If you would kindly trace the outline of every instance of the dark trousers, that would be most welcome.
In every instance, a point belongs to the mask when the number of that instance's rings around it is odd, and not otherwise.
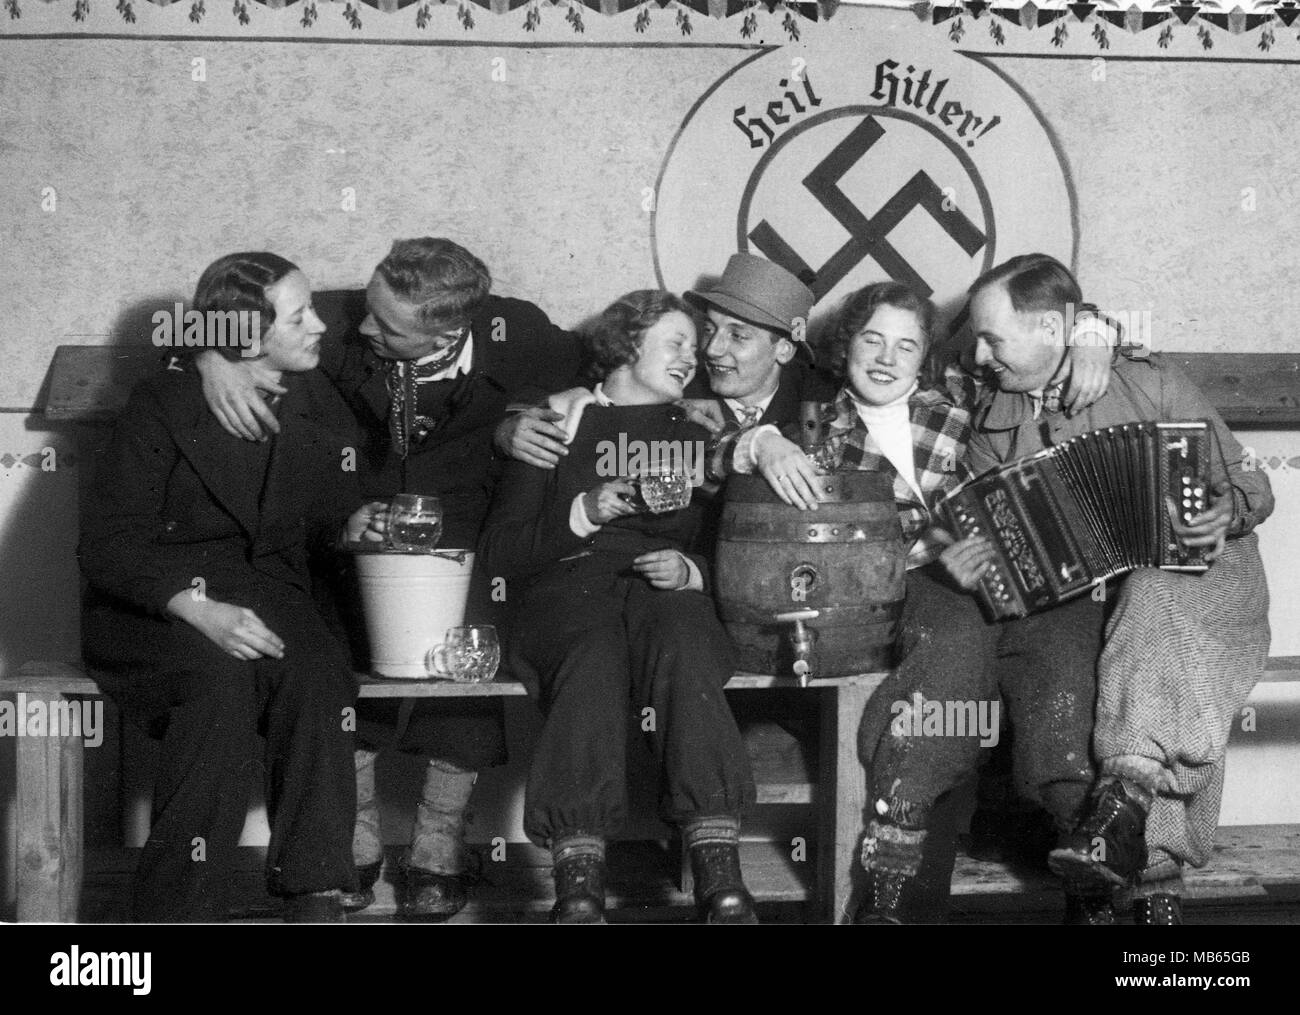
[[[1096,673],[1104,635],[1104,606],[1087,595],[1038,614],[1004,623],[998,643],[997,667],[999,686],[1015,732],[1012,751],[1015,783],[1021,795],[1049,811],[1059,832],[1069,832],[1076,825],[1096,775],[1091,750],[1097,690]]]
[[[1096,693],[1096,667],[1103,633],[1103,606],[1087,596],[1026,618],[994,624],[986,623],[973,596],[952,586],[938,564],[909,572],[902,631],[904,656],[900,666],[871,697],[860,730],[860,753],[871,774],[873,800],[882,797],[926,806],[956,787],[982,762],[992,746],[980,747],[980,736],[912,735],[912,724],[895,722],[901,711],[899,703],[912,703],[918,691],[927,702],[1001,701],[1016,732],[1013,748],[1016,785],[1023,796],[1046,807],[1062,831],[1073,827],[1095,774],[1089,755]]]
[[[983,752],[978,735],[914,735],[910,714],[919,693],[924,702],[937,702],[942,708],[949,702],[999,702],[995,659],[1000,627],[986,622],[974,597],[950,583],[938,563],[909,571],[900,630],[901,662],[870,698],[859,730],[859,753],[870,776],[872,799],[894,799],[927,806],[965,781],[981,762]]]
[[[695,591],[656,591],[643,578],[614,570],[605,558],[597,555],[556,565],[552,573],[528,591],[513,625],[512,665],[537,699],[546,720],[535,749],[526,790],[524,830],[538,846],[567,833],[580,832],[608,837],[620,830],[627,815],[626,760],[629,726],[634,722],[649,736],[662,774],[660,811],[665,821],[680,825],[703,816],[739,815],[754,803],[755,792],[749,758],[722,689],[733,672],[731,647],[709,596]]]
[[[277,585],[240,597],[238,605],[250,607],[285,643],[285,658],[241,661],[225,653],[188,623],[160,619],[103,605],[90,607],[82,621],[87,660],[104,671],[98,679],[106,693],[162,743],[153,801],[153,824],[135,878],[134,917],[142,922],[179,922],[225,920],[237,841],[246,817],[250,774],[262,769],[272,833],[267,856],[268,887],[274,895],[357,888],[350,851],[356,802],[351,710],[356,702],[356,686],[343,649],[329,634],[308,596],[288,586]]]

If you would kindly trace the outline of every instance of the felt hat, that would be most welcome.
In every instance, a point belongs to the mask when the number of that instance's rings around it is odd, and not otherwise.
[[[811,290],[793,274],[769,260],[748,253],[738,253],[731,257],[721,278],[707,290],[685,292],[684,298],[693,305],[702,309],[713,307],[730,316],[793,336],[796,341],[803,341],[815,297]]]

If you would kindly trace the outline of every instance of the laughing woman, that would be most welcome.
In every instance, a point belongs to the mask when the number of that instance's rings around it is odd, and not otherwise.
[[[349,446],[345,410],[316,367],[324,327],[312,308],[309,281],[292,263],[268,252],[223,256],[202,274],[193,305],[201,314],[237,312],[260,314],[259,353],[287,390],[275,407],[282,431],[268,443],[250,444],[226,434],[203,400],[198,374],[182,364],[137,385],[98,464],[95,491],[84,515],[78,558],[90,587],[84,618],[83,648],[105,692],[161,742],[151,829],[135,879],[134,917],[151,923],[225,920],[237,841],[245,819],[250,776],[262,762],[271,827],[266,869],[271,893],[286,897],[288,919],[321,920],[339,917],[338,893],[356,890],[351,851],[355,796],[351,735],[346,719],[357,692],[345,653],[330,635],[311,598],[307,562],[309,549],[331,550],[343,532],[354,541],[368,528],[373,506],[357,509],[359,494],[340,464]]]
[[[817,463],[825,470],[874,470],[890,476],[907,554],[906,598],[900,625],[900,662],[869,700],[860,730],[860,753],[869,770],[874,809],[868,814],[862,861],[867,872],[866,891],[855,922],[916,922],[943,918],[953,860],[951,842],[926,842],[936,802],[968,777],[980,758],[980,736],[914,737],[893,734],[894,704],[913,702],[918,694],[927,700],[997,701],[997,690],[987,663],[996,629],[984,622],[976,601],[952,581],[939,561],[946,545],[935,532],[932,505],[960,482],[971,430],[970,414],[935,376],[930,350],[936,310],[928,299],[901,283],[885,282],[867,286],[846,298],[830,337],[830,368],[840,383],[839,394],[823,415],[825,441]],[[740,439],[732,464],[739,472],[761,471],[787,503],[813,500],[817,471],[799,446],[768,426]]]
[[[722,690],[733,671],[730,644],[705,590],[705,561],[685,553],[700,519],[695,504],[656,515],[635,506],[635,488],[625,480],[634,462],[610,463],[612,449],[674,448],[686,463],[700,462],[707,433],[674,405],[695,371],[697,328],[686,304],[668,292],[633,291],[606,309],[587,341],[601,382],[574,398],[553,398],[551,407],[564,414],[569,450],[553,471],[511,461],[486,526],[479,559],[487,574],[506,577],[512,611],[511,666],[537,700],[546,718],[534,755],[526,791],[524,827],[532,842],[552,849],[557,898],[553,914],[556,923],[601,922],[604,914],[605,842],[627,819],[625,760],[629,727],[648,731],[661,772],[661,816],[681,828],[690,852],[700,913],[710,923],[756,923],[754,904],[742,880],[738,850],[739,817],[755,798],[750,763]]]

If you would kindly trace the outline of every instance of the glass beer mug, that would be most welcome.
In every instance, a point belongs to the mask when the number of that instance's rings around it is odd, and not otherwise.
[[[390,502],[387,518],[387,547],[400,552],[417,553],[434,550],[441,536],[443,515],[441,503],[437,497],[413,494],[397,494]]]
[[[690,504],[693,489],[690,474],[683,468],[665,466],[640,470],[629,479],[637,492],[631,502],[637,507],[655,514],[666,513],[684,508]]]
[[[494,678],[500,662],[500,645],[495,627],[491,625],[453,627],[447,631],[443,643],[430,650],[426,657],[426,669],[431,677],[470,683],[488,682]]]

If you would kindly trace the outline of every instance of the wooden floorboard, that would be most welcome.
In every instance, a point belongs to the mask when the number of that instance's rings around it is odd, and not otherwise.
[[[1188,872],[1186,904],[1193,923],[1300,923],[1300,826],[1241,826],[1220,829],[1212,858],[1203,870]],[[1046,872],[978,862],[959,854],[953,882],[952,919],[954,923],[1058,923],[1061,917],[1062,896],[1056,881]],[[610,850],[609,908],[612,922],[683,922],[693,919],[692,899],[677,887],[678,859],[663,842],[614,843]],[[508,844],[505,861],[485,864],[484,879],[469,905],[452,923],[544,922],[553,898],[548,853],[528,844]],[[795,863],[786,848],[749,840],[742,846],[742,862],[766,923],[807,922],[812,918],[808,889],[815,872],[815,855]],[[131,873],[139,850],[99,851],[88,858],[82,918],[88,922],[116,922],[125,919]],[[277,919],[277,903],[264,894],[261,870],[263,850],[244,847],[234,882],[236,895],[242,902],[235,919],[258,922]],[[378,923],[397,920],[396,886],[385,877],[376,888],[376,903],[352,921]],[[395,870],[398,850],[390,851],[388,869]]]

